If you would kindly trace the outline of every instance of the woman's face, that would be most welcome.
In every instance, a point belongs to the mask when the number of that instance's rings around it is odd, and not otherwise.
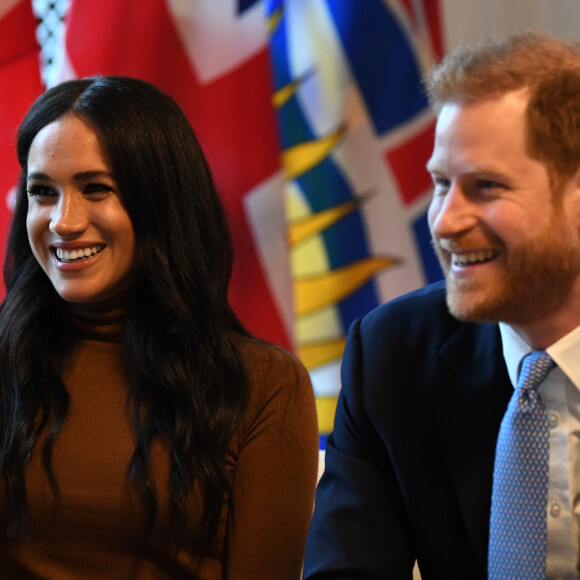
[[[93,303],[109,299],[129,287],[136,278],[137,273],[134,231],[129,216],[122,203],[115,178],[105,157],[96,133],[86,121],[76,116],[66,115],[49,124],[39,131],[32,142],[28,157],[28,173],[26,177],[28,197],[27,227],[29,242],[36,258],[60,296],[65,300],[77,303]]]

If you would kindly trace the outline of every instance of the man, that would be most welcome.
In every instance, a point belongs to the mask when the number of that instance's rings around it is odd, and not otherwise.
[[[333,433],[328,439],[325,472],[319,485],[304,567],[306,579],[410,579],[416,561],[423,579],[474,579],[489,578],[557,577],[578,579],[580,491],[580,47],[540,33],[526,32],[456,50],[431,72],[426,83],[437,118],[434,151],[427,165],[435,186],[428,217],[434,246],[447,279],[387,303],[351,326],[343,361],[342,384]],[[541,468],[537,456],[532,470],[546,475],[539,489],[540,508],[524,526],[518,516],[502,514],[501,478],[522,468],[501,466],[504,444],[512,435],[507,409],[517,384],[522,360],[532,351],[546,351],[557,365],[541,380],[538,393],[526,391],[539,407],[549,451]],[[531,502],[527,481],[511,487],[524,511]],[[528,523],[536,527],[535,546],[526,552]],[[532,559],[538,560],[539,573],[522,572]],[[497,434],[506,424],[508,439]]]

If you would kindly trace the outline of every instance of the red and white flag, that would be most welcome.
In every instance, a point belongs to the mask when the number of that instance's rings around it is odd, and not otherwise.
[[[35,34],[36,22],[33,16],[30,0],[0,0],[0,169],[0,261],[4,258],[14,190],[19,176],[19,167],[16,156],[16,138],[18,127],[27,110],[35,99],[43,90],[40,77],[39,50]],[[4,289],[2,285],[0,296],[4,296]]]
[[[58,80],[101,74],[121,74],[148,80],[175,98],[191,121],[210,163],[232,227],[236,254],[230,297],[232,305],[251,333],[292,349],[292,301],[276,120],[272,104],[271,66],[269,57],[266,19],[259,3],[247,9],[236,0],[125,0],[100,0],[97,7],[93,0],[72,0],[65,24],[65,51]]]

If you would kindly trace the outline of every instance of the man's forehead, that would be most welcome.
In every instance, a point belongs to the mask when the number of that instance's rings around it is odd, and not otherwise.
[[[498,98],[468,103],[458,102],[448,102],[441,110],[437,121],[432,155],[427,163],[427,170],[433,173],[455,173],[492,176],[510,173],[509,165],[520,162],[529,156],[527,152],[525,123],[527,105],[529,97],[526,91],[513,91]]]
[[[527,106],[529,98],[527,92],[515,91],[503,95],[496,99],[487,99],[474,102],[448,102],[442,108],[438,116],[435,129],[435,146],[449,146],[459,143],[463,146],[468,145],[496,142],[511,141],[517,140],[519,145],[524,138]]]
[[[530,90],[527,86],[522,88],[501,92],[492,92],[484,94],[478,97],[460,97],[439,103],[435,112],[438,121],[444,114],[461,109],[468,109],[487,108],[491,109],[511,104],[520,109],[525,110],[530,98]]]

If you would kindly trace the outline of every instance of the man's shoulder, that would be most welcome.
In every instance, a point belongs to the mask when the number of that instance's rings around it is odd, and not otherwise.
[[[373,310],[363,317],[362,324],[363,328],[369,329],[386,324],[390,325],[409,324],[430,325],[435,323],[440,324],[444,323],[454,325],[461,323],[451,315],[447,307],[445,295],[445,281],[439,281],[395,298]]]
[[[446,301],[445,297],[446,289],[446,284],[444,280],[443,280],[424,286],[397,297],[376,308],[373,312],[378,312],[393,309],[401,309],[419,307],[431,308],[435,305],[442,307],[446,307]]]
[[[360,335],[364,343],[368,345],[377,342],[388,345],[396,351],[406,349],[416,353],[422,348],[432,352],[434,348],[438,348],[453,336],[460,336],[461,340],[474,345],[483,341],[489,344],[499,342],[499,331],[496,323],[460,321],[450,313],[446,301],[444,280],[426,286],[396,298],[378,307],[364,316],[360,323]]]

